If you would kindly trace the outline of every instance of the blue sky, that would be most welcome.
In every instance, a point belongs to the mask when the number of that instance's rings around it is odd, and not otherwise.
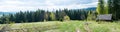
[[[92,7],[96,7],[98,2],[97,1],[99,0],[0,0],[0,12],[17,12],[21,10],[22,11],[31,10],[35,10],[39,8],[40,9],[48,10],[59,9],[67,8],[70,9],[78,9]]]

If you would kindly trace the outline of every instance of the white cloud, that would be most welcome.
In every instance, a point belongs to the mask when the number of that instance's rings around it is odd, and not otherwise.
[[[19,1],[5,1],[6,4],[25,4]]]
[[[82,1],[78,0],[43,0],[45,1],[41,0],[28,0],[30,1],[26,0],[0,0],[1,1],[0,4],[0,11],[5,12],[17,12],[21,10],[23,11],[30,10],[34,10],[38,9],[38,8],[47,10],[60,9],[68,8],[71,9],[78,9],[90,7],[96,7],[97,5],[97,0],[90,0],[92,1],[88,0],[81,0]],[[85,3],[85,1],[86,1],[86,2]],[[87,2],[88,1],[88,4]]]

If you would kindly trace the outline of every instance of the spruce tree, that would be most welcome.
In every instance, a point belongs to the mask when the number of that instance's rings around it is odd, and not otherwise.
[[[109,14],[112,14],[113,15],[113,19],[116,20],[120,19],[120,12],[119,14],[120,10],[120,0],[108,0],[107,4],[108,2],[108,8]]]

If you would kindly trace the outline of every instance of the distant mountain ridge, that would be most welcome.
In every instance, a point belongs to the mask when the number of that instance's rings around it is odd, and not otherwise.
[[[88,8],[84,8],[84,10],[89,10],[96,11],[97,8],[95,7],[90,7]]]
[[[0,15],[5,14],[14,14],[16,12],[0,12]]]
[[[91,11],[96,11],[97,8],[95,7],[90,7],[88,8],[77,9],[70,9],[73,10],[80,10]]]

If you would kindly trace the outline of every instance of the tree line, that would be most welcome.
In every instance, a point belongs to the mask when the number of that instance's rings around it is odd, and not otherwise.
[[[39,9],[35,11],[29,11],[23,12],[21,11],[14,14],[4,15],[3,13],[3,15],[0,19],[0,23],[13,23],[11,22],[17,23],[30,22],[37,22],[50,21],[60,21],[69,20],[67,19],[72,20],[82,20],[87,19],[88,11],[81,9],[62,9],[64,10],[61,9],[53,11],[47,11],[40,9]]]

